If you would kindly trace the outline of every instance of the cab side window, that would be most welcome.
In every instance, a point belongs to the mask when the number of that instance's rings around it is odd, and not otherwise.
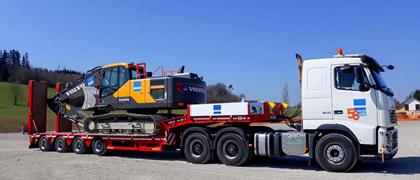
[[[126,69],[122,67],[115,67],[113,68],[105,69],[103,72],[103,76],[101,80],[100,97],[105,97],[111,95],[117,91],[127,80],[127,76]]]
[[[128,80],[128,76],[127,69],[123,67],[120,67],[119,70],[119,85],[121,86],[125,84]]]
[[[341,67],[336,67],[334,71],[335,77],[335,87],[338,89],[343,90],[347,90],[360,91],[360,84],[361,83],[357,82],[356,75],[356,66],[339,66]]]

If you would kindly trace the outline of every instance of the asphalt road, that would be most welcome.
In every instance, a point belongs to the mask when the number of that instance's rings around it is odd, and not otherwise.
[[[302,157],[284,158],[271,160],[265,159],[257,159],[242,167],[231,167],[215,162],[210,164],[200,165],[188,163],[177,152],[169,152],[161,154],[145,153],[115,152],[108,156],[102,157],[91,154],[79,155],[72,153],[41,152],[37,149],[28,149],[28,137],[17,133],[5,134],[0,134],[0,179],[71,179],[195,179],[266,179],[354,179],[420,179],[420,122],[399,122],[399,138],[400,149],[395,159],[383,164],[377,161],[366,161],[348,173],[335,173],[325,172],[316,165],[308,166],[307,158]]]

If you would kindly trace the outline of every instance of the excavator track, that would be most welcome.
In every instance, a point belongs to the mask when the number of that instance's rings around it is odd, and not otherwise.
[[[97,115],[86,117],[83,121],[83,127],[85,132],[93,134],[107,134],[130,135],[156,135],[159,131],[160,120],[166,119],[165,116],[159,115],[138,114],[132,113],[106,113],[108,114]]]

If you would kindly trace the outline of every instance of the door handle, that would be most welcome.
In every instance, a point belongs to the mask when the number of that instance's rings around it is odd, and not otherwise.
[[[334,114],[343,114],[343,110],[334,110]]]

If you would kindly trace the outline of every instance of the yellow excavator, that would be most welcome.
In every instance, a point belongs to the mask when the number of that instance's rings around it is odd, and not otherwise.
[[[171,114],[158,114],[159,110],[185,109],[188,104],[201,104],[207,102],[206,84],[201,77],[196,74],[184,72],[185,67],[183,66],[174,71],[165,71],[161,68],[162,73],[156,76],[157,72],[153,73],[147,71],[145,63],[117,63],[108,65],[96,67],[86,72],[84,76],[80,79],[66,84],[61,92],[55,94],[52,98],[48,99],[48,105],[53,111],[71,121],[83,127],[86,132],[92,133],[123,134],[150,135],[156,133],[161,119],[165,119],[170,118]],[[94,112],[89,114],[87,111]]]

